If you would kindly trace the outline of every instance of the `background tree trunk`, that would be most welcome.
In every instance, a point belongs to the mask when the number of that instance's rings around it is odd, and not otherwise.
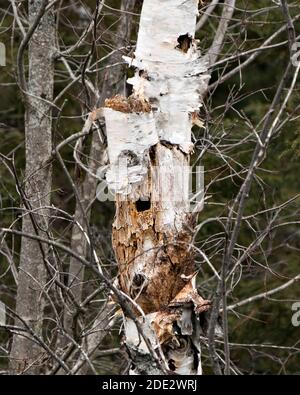
[[[25,176],[23,181],[25,205],[29,210],[23,217],[22,229],[23,233],[38,234],[43,237],[47,237],[47,233],[49,218],[49,212],[45,207],[49,206],[50,202],[52,166],[50,162],[52,147],[51,129],[52,125],[51,110],[51,102],[53,98],[53,90],[54,72],[52,56],[54,52],[55,40],[55,20],[53,12],[49,11],[42,18],[30,41],[28,54],[29,64],[28,86],[25,95],[25,103],[26,107],[25,122],[26,166]],[[18,281],[19,281],[16,304],[16,314],[23,319],[37,335],[41,335],[43,319],[43,289],[46,283],[46,270],[45,261],[47,257],[47,248],[36,241],[22,236],[21,250]],[[34,374],[38,372],[43,354],[41,348],[29,338],[20,333],[14,335],[11,353],[11,367],[14,373]],[[30,24],[32,24],[43,4],[42,0],[29,1],[28,11]],[[18,317],[14,323],[19,324]]]

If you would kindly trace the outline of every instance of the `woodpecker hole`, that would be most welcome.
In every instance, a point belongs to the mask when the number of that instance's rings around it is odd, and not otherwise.
[[[149,210],[151,207],[151,201],[149,200],[144,200],[138,199],[140,200],[136,201],[136,208],[138,212],[143,212]]]
[[[168,362],[169,369],[172,371],[175,371],[176,370],[175,361],[172,359],[171,358]]]
[[[133,280],[133,285],[136,287],[140,287],[144,284],[145,278],[142,274],[135,274]]]
[[[178,46],[176,47],[185,53],[187,53],[190,47],[191,47],[192,41],[193,40],[191,35],[188,32],[187,34],[181,35],[179,36],[177,40],[178,42]]]

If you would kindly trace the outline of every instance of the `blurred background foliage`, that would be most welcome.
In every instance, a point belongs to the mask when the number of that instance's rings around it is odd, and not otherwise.
[[[237,171],[249,164],[256,141],[254,134],[243,144],[234,144],[252,133],[246,118],[255,128],[267,111],[289,56],[287,46],[283,45],[263,52],[239,74],[220,85],[206,99],[201,115],[207,125],[206,130],[194,129],[194,136],[197,149],[193,157],[194,164],[199,164],[198,155],[205,147],[205,151],[200,162],[205,168],[205,181],[207,198],[205,206],[199,217],[199,222],[216,217],[226,217],[230,203],[237,193],[243,179],[234,175],[228,164]],[[229,313],[229,335],[233,362],[243,374],[300,374],[300,352],[287,352],[284,347],[299,347],[300,327],[293,327],[291,323],[291,303],[300,300],[300,288],[298,283],[269,299],[245,305],[234,313]],[[269,232],[262,245],[243,261],[240,272],[241,276],[229,297],[229,305],[278,286],[299,273],[300,232],[298,224],[288,224]],[[300,140],[298,111],[293,120],[285,124],[280,133],[272,139],[266,159],[257,173],[247,203],[245,216],[277,206],[296,196],[300,189],[299,166]],[[0,1],[0,41],[5,43],[7,51],[7,65],[0,68],[0,149],[2,154],[14,157],[14,163],[18,177],[22,180],[25,162],[24,141],[24,108],[16,82],[15,73],[16,55],[21,38],[13,22],[12,11],[7,1]],[[231,23],[223,53],[224,57],[257,47],[283,24],[283,14],[272,1],[238,0],[234,19]],[[82,129],[84,93],[81,83],[75,84],[57,102],[62,112],[54,111],[53,140],[55,144]],[[101,203],[96,200],[92,208],[91,224],[99,255],[112,275],[117,272],[110,244],[110,231],[114,213],[114,206],[112,202]],[[3,162],[0,166],[0,227],[9,227],[15,220],[15,227],[21,229],[20,212],[20,199],[16,189],[14,177]],[[224,231],[217,221],[211,221],[202,226],[196,237],[196,246],[204,251],[216,268],[220,267],[223,251],[220,233]],[[58,39],[66,45],[75,44],[82,29],[81,22],[73,7],[82,7],[80,2],[62,1],[66,6],[60,17]],[[58,163],[53,161],[54,173],[52,199],[53,205],[74,215],[75,200],[71,189]],[[117,11],[105,9],[98,27],[98,37],[95,57],[100,60],[112,50],[112,38],[119,20]],[[248,246],[267,225],[273,216],[273,212],[266,212],[250,220],[251,227],[244,220],[238,241],[239,250],[235,253],[238,258],[242,253],[242,246]],[[0,299],[9,305],[13,306],[16,289],[12,276],[5,274],[8,264],[5,255],[0,258]],[[212,273],[201,257],[196,256],[200,272],[198,278],[200,291],[207,298],[212,297],[216,286]],[[212,41],[220,13],[220,6],[197,36],[204,54]],[[122,359],[119,353],[100,358],[97,367],[99,374],[119,373]],[[275,224],[282,222],[299,221],[299,199],[283,208]],[[52,224],[52,234],[65,243],[69,242],[71,225],[57,218]],[[57,60],[55,93],[59,94],[64,87],[68,78],[62,62]],[[91,36],[71,60],[75,64],[80,65],[90,49]],[[118,347],[120,336],[117,327],[103,344],[103,349]],[[72,147],[66,147],[62,153],[71,174],[75,175]],[[15,263],[18,264],[20,241],[16,236],[9,240]],[[101,90],[107,69],[89,76]],[[292,111],[299,104],[299,83],[288,105],[287,112]],[[227,163],[222,159],[213,145],[207,146],[207,139],[226,148]],[[130,43],[133,51],[138,29],[138,17],[134,17],[133,31]],[[208,352],[204,350],[205,373],[211,373]],[[225,70],[221,64],[213,73],[212,84]],[[0,340],[9,345],[10,337],[0,331]],[[120,1],[106,1],[111,8],[119,9]],[[89,0],[84,2],[87,9],[94,10],[95,1]],[[0,367],[5,368],[7,360],[0,350]],[[238,65],[236,61],[226,63],[226,72]],[[291,9],[293,16],[300,12],[295,1]],[[276,38],[275,42],[286,41],[285,31]],[[271,10],[259,13],[257,11],[271,6]],[[87,271],[87,280],[93,281],[92,275]],[[137,12],[139,12],[142,1],[138,1]],[[266,345],[275,345],[283,348],[271,348]],[[299,21],[296,27],[300,33]]]

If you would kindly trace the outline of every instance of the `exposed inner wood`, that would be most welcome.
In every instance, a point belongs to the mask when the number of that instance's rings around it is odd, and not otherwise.
[[[185,201],[173,201],[175,188],[180,187],[172,177],[162,180],[156,174],[158,164],[166,155],[166,151],[174,157],[174,161],[178,163],[187,164],[188,159],[186,155],[174,147],[168,148],[159,144],[152,149],[151,169],[146,181],[149,185],[147,189],[153,193],[148,198],[144,197],[135,201],[119,198],[116,203],[116,218],[113,231],[113,244],[119,265],[119,283],[122,290],[136,300],[146,314],[157,311],[166,307],[190,280],[189,278],[195,271],[193,256],[193,250],[190,246],[192,241],[193,232],[190,221],[190,214],[184,211]],[[163,201],[156,199],[154,194],[161,197]],[[167,190],[168,194],[163,197],[162,193]],[[170,209],[173,213],[173,218],[170,217]]]
[[[122,211],[126,226],[119,229],[115,229],[113,238],[115,249],[119,263],[119,282],[122,290],[136,300],[146,314],[159,310],[167,305],[188,282],[181,275],[188,277],[194,272],[193,257],[187,246],[191,241],[191,233],[188,231],[183,231],[175,235],[155,231],[155,214],[151,208],[148,212],[138,212],[133,202],[121,202],[118,206],[118,211]],[[151,268],[146,267],[144,275],[139,274],[139,282],[136,281],[135,266],[147,256],[147,262],[151,264]],[[145,240],[149,243],[149,250],[143,251]],[[150,277],[151,271],[153,271],[153,275]]]
[[[123,95],[117,95],[112,98],[106,99],[105,102],[105,107],[113,109],[113,110],[122,112],[127,113],[131,113],[135,112],[138,113],[151,112],[151,106],[147,101],[137,97],[135,95],[131,95],[131,96],[127,98],[122,96]]]

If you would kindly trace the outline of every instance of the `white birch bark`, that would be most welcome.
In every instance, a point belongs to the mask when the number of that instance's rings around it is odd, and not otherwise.
[[[204,300],[196,293],[194,277],[195,269],[191,245],[193,233],[193,219],[189,212],[189,180],[187,169],[193,146],[191,139],[191,130],[193,123],[198,122],[197,112],[201,106],[201,98],[207,87],[208,80],[207,67],[201,56],[194,38],[198,11],[198,0],[144,0],[137,45],[134,59],[127,59],[129,64],[136,68],[135,76],[127,82],[133,85],[133,95],[127,99],[117,96],[107,101],[103,112],[106,121],[110,167],[106,177],[110,187],[116,191],[116,216],[113,228],[113,243],[119,267],[119,288],[134,300],[139,307],[136,311],[138,316],[142,310],[146,318],[139,318],[155,350],[162,350],[168,370],[180,374],[201,374],[200,315],[209,308],[209,302]],[[138,334],[135,324],[126,316],[125,321],[126,342],[133,363],[130,371],[134,374],[156,374],[163,371],[155,365],[147,347]]]

